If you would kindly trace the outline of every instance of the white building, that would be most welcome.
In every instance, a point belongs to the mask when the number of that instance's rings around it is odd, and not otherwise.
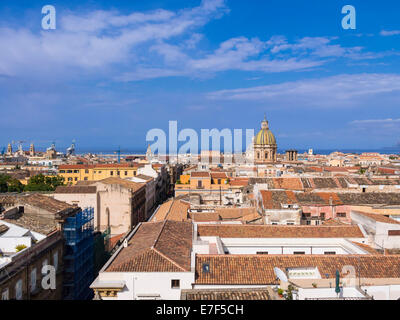
[[[247,294],[253,290],[272,290],[278,286],[287,291],[291,284],[293,299],[372,299],[400,299],[400,257],[395,255],[388,256],[379,254],[367,245],[367,235],[361,226],[353,225],[329,226],[287,226],[200,224],[176,221],[164,220],[164,221],[143,223],[136,228],[103,268],[91,286],[99,299],[133,300],[140,299],[171,299],[176,300],[193,292],[212,291],[247,290]],[[341,283],[339,296],[334,292],[336,270],[340,271]],[[278,281],[273,268],[278,266],[286,275],[288,281]]]

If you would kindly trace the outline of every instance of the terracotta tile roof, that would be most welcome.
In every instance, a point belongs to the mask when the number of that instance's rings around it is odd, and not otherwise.
[[[310,178],[308,179],[312,179],[313,185],[316,187],[313,187],[319,189],[322,188],[340,188],[340,185],[337,185],[336,181],[332,178]]]
[[[66,193],[71,194],[75,194],[73,193],[79,194],[92,193],[96,193],[97,189],[96,186],[82,186],[78,185],[80,186],[58,186],[55,191],[55,193],[62,194]]]
[[[35,207],[40,208],[55,214],[60,212],[66,210],[74,208],[75,209],[76,207],[65,202],[57,200],[51,197],[40,194],[32,194],[22,197],[19,198],[19,203],[26,205],[29,205]]]
[[[371,204],[400,205],[400,193],[375,193],[371,192],[365,193],[349,193],[327,192],[319,192],[315,193],[311,192],[294,192],[289,190],[285,191],[277,190],[261,190],[260,192],[262,197],[264,209],[282,209],[282,204],[314,205],[330,205],[330,199],[332,199],[332,205],[354,205]]]
[[[17,199],[17,197],[13,195],[1,195],[0,193],[0,205],[14,205],[16,203]]]
[[[196,255],[196,284],[213,284],[236,285],[259,285],[278,284],[273,268],[277,267],[284,271],[286,268],[307,267],[317,267],[322,278],[334,279],[336,270],[342,270],[343,266],[348,265],[355,266],[359,271],[360,278],[400,278],[400,256],[392,255],[289,255]],[[210,272],[206,273],[202,270],[203,264],[208,264]]]
[[[59,165],[58,168],[60,170],[64,170],[83,169],[93,169],[112,168],[120,168],[118,169],[125,168],[134,168],[139,166],[138,164],[122,163],[111,163],[109,164],[94,164],[90,165],[86,164],[66,165]]]
[[[345,223],[338,218],[329,218],[331,219],[327,219],[322,222],[322,224],[327,226],[340,225],[345,225]]]
[[[194,213],[190,213],[190,216],[193,221],[198,222],[205,222],[218,221],[222,220],[221,216],[218,213],[214,212],[192,212]]]
[[[366,251],[370,254],[383,254],[377,251],[377,250],[366,244],[361,243],[352,241],[350,241],[362,249]]]
[[[95,165],[90,165],[78,164],[74,165],[70,164],[72,165],[59,165],[58,168],[60,170],[65,170],[82,169],[90,169],[95,168]]]
[[[251,207],[245,208],[240,207],[238,208],[215,208],[215,212],[219,214],[220,215],[222,220],[239,219],[245,216],[256,213],[256,209],[255,207]]]
[[[119,234],[114,236],[109,239],[109,246],[108,250],[110,250],[114,248],[119,241],[124,235],[125,234]]]
[[[262,217],[258,213],[254,207],[248,208],[214,208],[215,212],[194,212],[190,213],[191,219],[197,222],[225,221],[230,221],[234,220],[236,221],[240,220],[245,221],[253,221],[258,219]]]
[[[190,271],[192,240],[192,224],[189,222],[179,222],[166,220],[161,222],[149,222],[141,224],[139,228],[132,238],[128,241],[128,247],[122,249],[106,270],[106,272],[183,272]]]
[[[265,190],[261,190],[260,192],[262,197],[264,209],[282,209],[282,204],[293,204],[298,202],[293,202],[294,197],[290,196],[288,198],[288,194],[293,191],[287,191],[289,192],[275,190],[273,191]]]
[[[191,172],[191,177],[194,178],[199,178],[210,177],[210,173],[208,172]]]
[[[249,179],[247,178],[230,178],[230,180],[229,184],[232,186],[247,186],[249,183]]]
[[[303,226],[263,225],[198,225],[198,236],[218,236],[222,238],[365,238],[358,226],[354,225],[332,226]]]
[[[108,184],[116,184],[132,190],[134,192],[135,192],[142,188],[145,188],[145,184],[144,183],[140,183],[115,177],[111,177],[98,181],[99,183]]]
[[[227,178],[227,174],[224,172],[211,172],[211,178],[214,179],[225,179]]]
[[[353,212],[362,215],[371,219],[375,221],[384,223],[393,224],[400,224],[400,222],[393,219],[385,216],[381,214],[377,214],[366,212],[360,211],[358,210]]]
[[[148,176],[141,174],[139,175],[134,176],[137,178],[138,178],[148,181],[150,181],[154,179],[153,177]]]
[[[273,184],[275,189],[279,189],[296,190],[301,190],[303,189],[303,185],[300,178],[273,178]]]
[[[368,192],[366,193],[337,193],[337,194],[341,201],[345,204],[375,204],[396,205],[400,205],[400,193],[380,193]]]
[[[186,202],[179,199],[172,199],[162,204],[159,208],[155,214],[152,219],[153,222],[165,220],[183,221],[187,221],[189,219],[188,212],[189,207],[190,209],[190,204]]]
[[[76,186],[89,186],[94,184],[100,180],[78,180],[75,185]]]
[[[234,289],[200,289],[186,290],[182,290],[181,295],[181,300],[270,300],[269,290],[265,288],[236,288]]]

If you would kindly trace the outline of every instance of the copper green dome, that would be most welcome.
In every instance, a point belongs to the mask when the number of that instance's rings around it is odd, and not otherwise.
[[[261,129],[257,134],[254,141],[254,144],[259,145],[276,145],[276,140],[274,134],[269,130],[268,126],[268,122],[264,116],[264,121],[262,121],[261,128]]]

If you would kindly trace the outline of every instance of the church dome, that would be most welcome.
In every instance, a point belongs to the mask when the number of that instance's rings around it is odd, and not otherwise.
[[[264,116],[264,121],[262,121],[261,128],[261,129],[257,134],[255,138],[254,143],[256,145],[276,145],[276,140],[274,134],[270,131],[268,126],[268,122]]]

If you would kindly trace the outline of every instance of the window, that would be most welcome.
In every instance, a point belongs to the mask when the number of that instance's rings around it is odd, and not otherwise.
[[[320,223],[319,219],[318,221],[317,219],[315,222],[315,225],[319,225]]]
[[[171,288],[180,288],[180,280],[171,280]]]
[[[125,171],[125,176],[129,175],[128,174],[128,171]]]
[[[70,177],[66,180],[70,181],[74,180]]]
[[[87,181],[88,181],[88,177],[84,177],[84,180]]]
[[[197,187],[200,188],[202,187],[202,181],[200,180],[198,180]]]
[[[60,170],[59,173],[65,173],[65,170]]]
[[[16,300],[21,300],[22,298],[22,279],[18,280],[15,286],[15,296]]]
[[[36,287],[37,273],[37,272],[36,268],[35,268],[31,270],[30,279],[30,288],[31,292],[35,291]]]
[[[337,213],[337,217],[340,217],[345,218],[346,217],[346,213]]]
[[[67,170],[67,173],[72,173],[72,170]]]
[[[258,252],[255,254],[268,254],[268,252],[264,251],[260,251],[262,252]]]
[[[53,265],[56,271],[57,271],[58,267],[58,252],[56,251],[53,255]]]
[[[9,298],[9,290],[8,288],[6,289],[2,292],[2,300],[8,300]]]
[[[327,251],[323,253],[326,255],[334,255],[337,253],[334,251]]]
[[[325,218],[325,212],[321,212],[320,215],[320,217],[323,221]]]
[[[218,184],[221,184],[221,179],[218,179]]]
[[[294,225],[294,222],[292,221],[287,221],[287,225]]]
[[[79,179],[76,177],[73,179],[76,181]]]
[[[117,171],[117,175],[120,175],[120,171]]]
[[[303,251],[294,251],[293,254],[296,255],[303,255],[306,253]]]
[[[307,220],[306,223],[306,225],[311,225],[311,221],[309,220]]]
[[[88,174],[89,172],[89,170],[87,169],[85,169],[85,173]]]
[[[112,176],[113,175],[113,171],[110,171],[110,175]]]
[[[74,173],[79,173],[79,170],[74,170]]]

